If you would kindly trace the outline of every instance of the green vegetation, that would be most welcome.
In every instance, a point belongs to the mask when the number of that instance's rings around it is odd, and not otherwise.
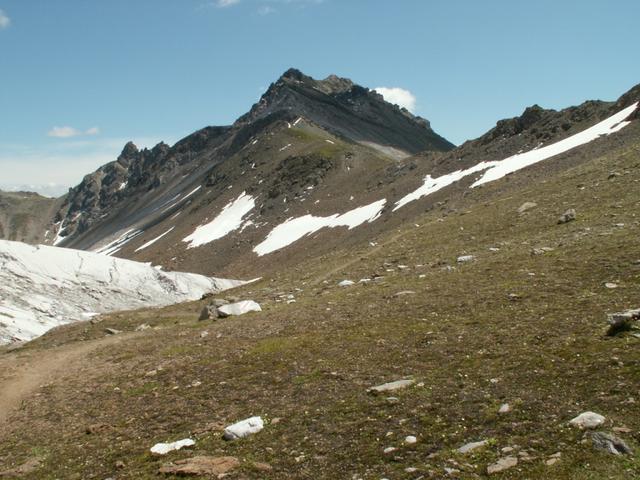
[[[34,456],[34,448],[47,451],[43,467],[25,478],[82,478],[155,479],[162,463],[196,454],[237,456],[244,466],[227,478],[249,479],[444,478],[446,467],[459,471],[451,478],[486,478],[486,467],[504,455],[501,449],[512,448],[520,463],[495,478],[579,480],[640,478],[640,456],[617,457],[594,450],[567,421],[587,409],[607,416],[606,431],[623,426],[622,436],[637,453],[640,447],[637,386],[640,382],[640,340],[630,332],[606,338],[605,313],[638,306],[640,279],[638,152],[630,149],[613,153],[521,188],[508,178],[472,192],[455,204],[432,210],[399,230],[375,239],[379,246],[333,252],[321,261],[311,261],[233,293],[260,302],[264,312],[215,322],[197,322],[202,302],[110,316],[100,323],[66,326],[32,343],[23,351],[33,357],[57,345],[102,338],[105,326],[130,331],[145,322],[154,327],[94,353],[87,362],[70,367],[67,377],[25,401],[1,436],[0,466],[15,466]],[[254,414],[272,419],[263,432],[236,443],[221,440],[221,427]],[[195,449],[157,458],[146,453],[154,443],[188,437],[198,440]],[[411,376],[418,384],[391,395],[372,396],[366,389],[374,385]],[[464,443],[487,439],[488,445],[463,456],[456,451]],[[577,209],[577,221],[557,226],[557,217],[569,207]],[[337,287],[339,280],[369,278],[376,274],[383,278],[347,288]],[[539,205],[521,216],[515,210],[527,200]],[[99,422],[110,427],[87,436],[86,426]],[[297,303],[276,302],[279,292],[295,295]],[[458,255],[475,255],[475,261],[458,265]],[[415,435],[419,441],[411,446],[402,444],[406,435]],[[560,461],[550,466],[544,462],[560,451]],[[271,464],[270,472],[255,467],[255,462]],[[504,402],[511,406],[510,413],[497,413]],[[606,177],[613,169],[624,173],[612,180]],[[614,282],[618,288],[605,288],[604,282]],[[534,255],[543,246],[554,250]],[[398,448],[390,454],[382,453],[386,447]]]

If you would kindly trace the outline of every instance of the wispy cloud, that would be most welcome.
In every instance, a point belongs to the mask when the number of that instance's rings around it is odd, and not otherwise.
[[[70,138],[82,136],[93,136],[97,135],[101,132],[98,127],[94,127],[90,128],[85,131],[79,130],[73,127],[67,126],[57,127],[59,126],[54,126],[47,134],[47,136],[57,138]]]
[[[109,162],[116,160],[127,141],[131,140],[140,148],[151,148],[162,139],[158,137],[116,138],[89,138],[53,141],[37,146],[14,144],[0,144],[0,170],[2,174],[0,181],[0,189],[15,189],[27,185],[29,189],[45,194],[57,194],[79,183],[86,174]],[[170,144],[176,139],[165,138]]]
[[[0,9],[0,30],[7,28],[11,25],[11,21],[7,14],[4,11]]]
[[[239,4],[241,0],[216,0],[214,3],[215,6],[219,8],[225,8],[233,6]]]
[[[416,102],[416,97],[408,90],[397,87],[378,87],[373,90],[382,95],[387,102],[403,107],[412,112],[415,112]]]

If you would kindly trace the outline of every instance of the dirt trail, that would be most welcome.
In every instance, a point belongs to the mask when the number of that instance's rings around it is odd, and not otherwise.
[[[30,397],[44,384],[56,383],[75,372],[89,354],[102,347],[120,343],[134,336],[134,333],[105,337],[100,339],[69,344],[54,349],[36,350],[22,353],[18,351],[0,356],[0,372],[4,373],[0,379],[0,425],[7,421],[13,411],[20,407],[23,400]]]

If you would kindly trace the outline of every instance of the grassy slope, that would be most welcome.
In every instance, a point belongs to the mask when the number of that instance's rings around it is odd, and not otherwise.
[[[639,457],[619,458],[593,451],[566,422],[581,411],[592,410],[607,416],[609,428],[627,426],[632,433],[621,435],[638,451],[640,440],[637,389],[640,379],[638,339],[628,334],[614,338],[605,338],[605,313],[638,306],[640,279],[639,208],[640,156],[636,150],[616,151],[545,181],[495,199],[491,191],[505,186],[504,180],[467,196],[456,213],[432,210],[417,222],[378,240],[380,246],[333,254],[246,288],[237,294],[259,300],[265,312],[209,324],[195,321],[202,303],[110,316],[100,324],[65,327],[38,340],[16,354],[33,357],[55,345],[103,336],[107,325],[128,331],[145,322],[157,327],[94,354],[77,375],[43,386],[39,396],[26,400],[6,431],[0,432],[0,465],[8,468],[38,455],[46,464],[29,478],[157,478],[157,468],[168,459],[157,459],[146,453],[153,443],[193,436],[198,440],[195,453],[239,456],[244,466],[229,478],[430,478],[443,478],[445,467],[460,469],[459,478],[484,478],[486,466],[499,458],[502,447],[517,445],[535,458],[507,471],[501,478],[624,479],[640,477]],[[279,419],[258,435],[234,444],[221,441],[219,426],[253,415]],[[398,393],[398,404],[365,393],[368,386],[410,376],[425,384]],[[344,278],[359,279],[378,272],[384,280],[344,289],[335,285]],[[452,451],[464,443],[489,438],[491,446],[465,456]],[[578,221],[557,226],[557,216],[570,207],[577,208]],[[514,212],[525,201],[538,202],[538,207],[521,216]],[[96,422],[109,425],[102,433],[87,435],[85,429]],[[474,262],[457,266],[455,259],[464,253],[477,256]],[[558,451],[563,453],[558,464],[546,467],[543,460]],[[274,301],[279,293],[296,295],[295,304]],[[417,435],[418,443],[408,448],[401,445],[405,435]],[[510,402],[513,412],[498,416],[499,404]],[[251,462],[268,462],[272,472],[259,471]],[[534,247],[554,247],[545,255],[531,255]],[[191,456],[194,452],[184,451],[169,455],[168,460]],[[393,455],[382,454],[387,446],[400,447]],[[617,289],[605,289],[603,282],[617,282]],[[612,169],[624,175],[607,180]],[[119,471],[114,465],[121,459],[127,465]],[[418,473],[404,473],[405,467],[417,467]],[[407,289],[416,294],[393,296]]]

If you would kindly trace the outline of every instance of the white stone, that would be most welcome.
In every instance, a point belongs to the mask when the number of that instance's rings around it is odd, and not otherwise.
[[[572,419],[569,423],[573,426],[582,429],[592,429],[596,428],[601,425],[605,422],[605,417],[599,414],[592,412],[588,411],[583,413]]]
[[[259,432],[264,428],[264,423],[261,417],[255,416],[241,421],[229,426],[224,429],[224,439],[229,440],[233,440],[240,439]]]
[[[472,255],[465,255],[457,257],[457,261],[459,263],[464,263],[469,262],[474,260],[476,258]]]
[[[507,403],[505,403],[500,406],[498,413],[503,414],[507,413],[511,411],[511,406]]]
[[[413,444],[417,443],[417,438],[414,436],[410,435],[405,437],[404,442],[407,444]]]
[[[458,447],[458,452],[464,454],[468,453],[476,449],[486,446],[489,442],[486,440],[481,440],[483,441],[471,442],[466,444],[459,448]]]
[[[408,379],[399,380],[372,387],[367,390],[370,393],[381,393],[390,391],[394,391],[408,387],[414,384],[416,380]]]
[[[340,282],[339,281],[338,286],[342,287],[346,287],[354,285],[354,282],[350,280],[344,280]]]
[[[191,439],[185,439],[174,442],[168,443],[159,443],[155,445],[150,449],[151,453],[158,455],[165,455],[170,452],[179,450],[186,447],[194,446],[196,442]]]

